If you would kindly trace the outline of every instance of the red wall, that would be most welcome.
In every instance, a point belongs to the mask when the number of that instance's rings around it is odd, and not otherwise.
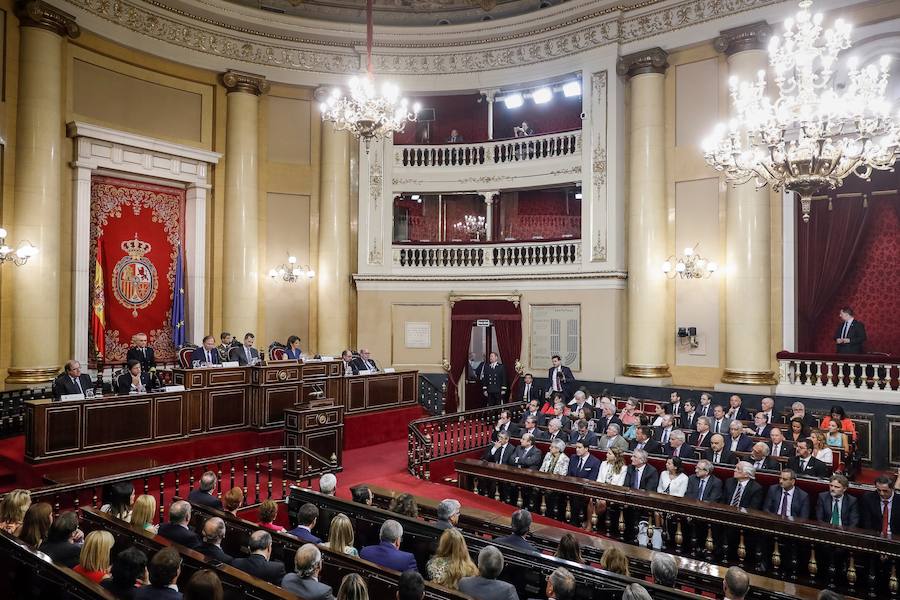
[[[444,144],[453,128],[457,129],[463,137],[465,142],[477,142],[487,140],[487,104],[478,93],[469,95],[433,96],[410,98],[410,104],[420,102],[423,108],[435,108],[435,121],[431,123],[431,144]],[[394,144],[416,144],[416,123],[408,123],[403,133],[394,136]]]
[[[494,102],[494,128],[493,133],[494,139],[502,139],[514,137],[512,128],[519,125],[526,120],[536,135],[581,129],[582,96],[567,98],[557,91],[551,101],[541,105],[537,105],[527,97],[523,106],[515,109],[507,109],[503,102]]]

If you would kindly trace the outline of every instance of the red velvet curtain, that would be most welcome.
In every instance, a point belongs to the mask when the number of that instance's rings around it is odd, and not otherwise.
[[[458,318],[454,316],[451,320],[451,353],[450,360],[451,368],[449,374],[450,383],[448,387],[448,395],[445,402],[445,413],[457,412],[459,404],[459,398],[458,383],[462,374],[466,371],[472,331],[472,317]]]
[[[798,209],[797,223],[798,277],[798,350],[810,352],[817,328],[824,326],[820,321],[823,310],[842,284],[867,231],[869,211],[861,201],[843,199],[833,202],[830,210],[826,201],[813,201],[809,223],[803,223]],[[834,319],[828,321],[829,328]]]
[[[504,366],[506,371],[507,381],[509,384],[508,392],[511,393],[516,378],[515,361],[521,358],[522,335],[521,312],[514,316],[518,318],[498,320],[494,320],[494,329],[499,348],[500,355],[504,358]]]

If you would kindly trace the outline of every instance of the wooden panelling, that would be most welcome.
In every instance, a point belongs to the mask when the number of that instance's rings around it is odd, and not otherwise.
[[[83,448],[88,449],[97,449],[121,445],[125,443],[144,443],[152,440],[153,410],[153,401],[150,397],[112,402],[103,402],[84,405],[83,428]]]

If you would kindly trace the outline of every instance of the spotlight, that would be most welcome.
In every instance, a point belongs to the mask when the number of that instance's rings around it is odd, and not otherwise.
[[[518,108],[522,106],[524,102],[522,95],[520,93],[517,93],[506,96],[504,99],[504,102],[507,109],[513,109]]]
[[[575,197],[576,200],[582,200],[583,196],[581,192],[576,192],[574,197]]]
[[[532,99],[535,104],[543,104],[548,102],[552,99],[553,95],[552,90],[548,87],[544,87],[536,90],[532,93]]]
[[[410,196],[411,200],[418,201],[420,200],[420,195],[416,194],[414,194]]]
[[[563,85],[563,92],[565,97],[570,97],[577,96],[581,94],[581,86],[580,82],[576,81],[572,81]]]

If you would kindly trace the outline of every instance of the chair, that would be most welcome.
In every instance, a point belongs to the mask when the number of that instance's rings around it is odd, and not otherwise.
[[[191,357],[193,352],[198,346],[190,345],[185,345],[178,350],[177,353],[178,358],[181,368],[191,368]]]
[[[284,360],[286,355],[285,349],[281,347],[275,347],[270,349],[270,360],[277,361]]]

